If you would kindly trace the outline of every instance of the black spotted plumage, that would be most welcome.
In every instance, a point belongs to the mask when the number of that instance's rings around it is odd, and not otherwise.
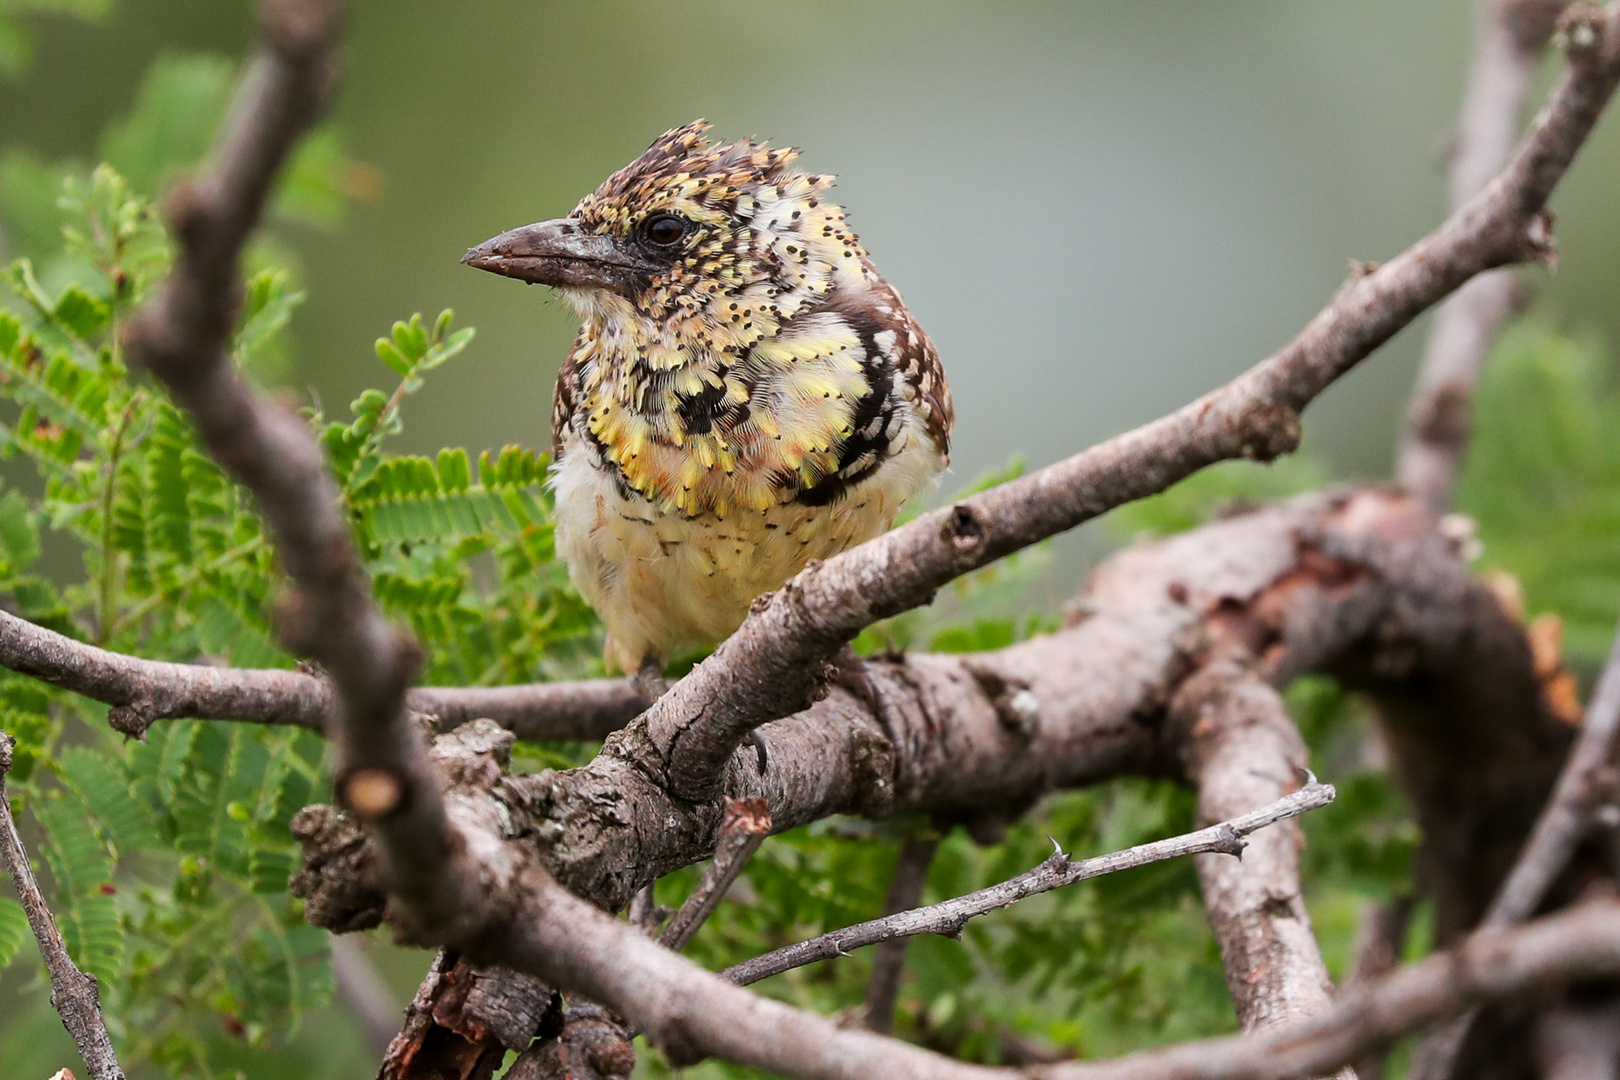
[[[874,267],[841,207],[827,197],[832,178],[794,171],[796,152],[746,141],[725,145],[707,139],[701,122],[670,131],[579,203],[568,218],[512,230],[468,253],[479,268],[555,286],[582,316],[582,330],[559,373],[553,412],[558,547],[578,585],[608,626],[610,660],[629,670],[668,657],[675,648],[715,641],[736,626],[755,594],[778,586],[811,559],[829,557],[888,528],[906,500],[927,486],[947,464],[953,408],[938,354],[899,296]]]

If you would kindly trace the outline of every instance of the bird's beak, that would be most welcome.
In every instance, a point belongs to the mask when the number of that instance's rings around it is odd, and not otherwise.
[[[528,282],[556,286],[597,287],[623,293],[632,289],[652,269],[625,251],[610,237],[589,232],[574,220],[565,218],[536,223],[508,231],[470,249],[461,261],[473,267]]]

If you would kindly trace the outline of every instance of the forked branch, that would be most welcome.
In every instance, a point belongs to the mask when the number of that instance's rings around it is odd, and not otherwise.
[[[817,686],[823,661],[871,623],[929,602],[938,588],[966,573],[1123,504],[1149,495],[1214,462],[1241,456],[1268,460],[1296,448],[1300,431],[1299,412],[1323,390],[1430,306],[1482,271],[1517,262],[1549,259],[1552,252],[1546,203],[1620,81],[1620,8],[1579,4],[1566,19],[1568,65],[1551,98],[1501,173],[1429,235],[1376,269],[1352,278],[1293,341],[1234,380],[1175,412],[1068,459],[930,514],[805,571],[756,608],[739,630],[660,699],[647,714],[646,729],[669,790],[688,799],[710,798],[740,740],[757,726],[804,709]]]

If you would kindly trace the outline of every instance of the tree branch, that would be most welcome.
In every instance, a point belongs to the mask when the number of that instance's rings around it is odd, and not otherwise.
[[[770,725],[771,768],[763,775],[740,754],[727,775],[726,798],[763,798],[778,831],[844,812],[879,818],[902,812],[936,815],[943,823],[1014,813],[1045,792],[1126,775],[1168,776],[1181,773],[1164,706],[1205,660],[1212,634],[1240,632],[1255,643],[1262,677],[1279,686],[1308,671],[1329,671],[1382,696],[1421,684],[1432,696],[1390,721],[1425,736],[1411,752],[1464,763],[1441,793],[1416,791],[1440,805],[1432,835],[1475,835],[1486,820],[1509,854],[1441,868],[1471,897],[1476,887],[1469,873],[1504,875],[1561,762],[1568,729],[1545,713],[1525,632],[1466,568],[1420,507],[1380,491],[1315,495],[1219,521],[1194,531],[1120,552],[1096,568],[1067,628],[989,654],[908,656],[866,664],[867,696],[836,689],[804,714]],[[597,759],[580,769],[505,777],[490,795],[489,814],[542,846],[549,868],[567,887],[610,911],[620,909],[648,881],[711,856],[725,804],[677,801],[635,766],[636,725],[610,739]],[[308,832],[305,871],[295,883],[315,924],[345,929],[375,924],[382,913],[378,883],[358,880],[343,852],[364,842],[357,828],[337,817],[329,831]]]
[[[484,864],[464,849],[461,832],[453,828],[420,732],[406,720],[404,697],[420,660],[415,644],[385,620],[370,599],[368,579],[353,546],[348,521],[317,442],[303,420],[258,398],[233,366],[226,350],[240,288],[236,270],[240,248],[259,218],[275,177],[327,94],[340,12],[338,0],[266,0],[261,9],[264,46],[239,93],[205,174],[171,193],[168,212],[180,244],[177,263],[158,296],[135,317],[125,336],[130,355],[152,371],[188,411],[210,453],[252,493],[295,590],[282,606],[283,636],[295,650],[312,655],[330,675],[338,694],[336,792],[366,822],[379,848],[382,874],[400,905],[400,915],[434,937],[457,937],[452,928],[480,925],[492,902],[480,879]]]
[[[752,994],[711,975],[558,886],[536,863],[518,872],[528,887],[513,892],[524,900],[508,921],[487,927],[481,943],[520,968],[609,1005],[642,1030],[678,1064],[706,1054],[805,1080],[839,1080],[876,1075],[905,1080],[1294,1080],[1339,1068],[1355,1057],[1480,1001],[1510,998],[1555,980],[1579,980],[1620,973],[1620,910],[1611,904],[1591,905],[1512,931],[1485,931],[1453,953],[1437,955],[1368,990],[1347,992],[1324,1014],[1249,1035],[1202,1041],[1110,1062],[1027,1068],[1018,1073],[964,1064],[867,1032],[841,1029],[828,1020]]]
[[[1506,269],[1484,273],[1461,287],[1436,312],[1415,385],[1397,457],[1396,475],[1400,484],[1439,515],[1448,508],[1471,429],[1472,397],[1484,362],[1499,327],[1513,307],[1517,279]],[[1476,7],[1475,43],[1449,171],[1449,206],[1459,208],[1483,189],[1508,159],[1520,129],[1520,120],[1536,65],[1568,0],[1480,0]]]
[[[1218,943],[1227,981],[1243,1031],[1251,1031],[1319,1013],[1332,1003],[1332,984],[1311,927],[1300,883],[1299,857],[1305,841],[1295,821],[1257,835],[1240,861],[1204,854],[1195,859],[1209,922]],[[1280,798],[1295,787],[1307,761],[1307,751],[1277,691],[1259,679],[1244,662],[1216,659],[1187,681],[1170,706],[1188,778],[1198,794],[1197,815],[1199,822],[1221,821],[1244,808]]]
[[[348,936],[338,936],[331,940],[332,970],[337,995],[348,1007],[368,1046],[379,1060],[386,1054],[397,1030],[402,1012],[392,999],[392,994],[356,938]]]
[[[1451,952],[1437,954],[1372,986],[1346,989],[1326,1012],[1250,1035],[1197,1041],[1104,1063],[1071,1063],[1028,1073],[1038,1080],[1274,1080],[1292,1080],[1331,1071],[1368,1052],[1389,1046],[1397,1039],[1480,1002],[1510,999],[1550,983],[1611,975],[1620,970],[1620,909],[1612,904],[1595,904],[1543,919],[1516,930],[1483,930]]]
[[[1617,795],[1615,769],[1617,752],[1620,748],[1620,628],[1587,708],[1573,748],[1559,776],[1551,796],[1519,858],[1486,913],[1481,926],[1510,926],[1528,919],[1540,905],[1558,876],[1565,870],[1577,845],[1588,835],[1599,807],[1613,803]]]
[[[473,772],[455,775],[448,811],[436,775],[402,707],[414,651],[372,607],[338,501],[310,434],[298,420],[255,401],[225,357],[236,255],[287,148],[319,100],[333,19],[332,5],[288,0],[267,6],[270,49],[237,110],[212,174],[173,202],[182,257],[164,292],[131,331],[131,347],[188,407],[212,452],[254,492],[297,593],[287,618],[290,638],[322,662],[340,693],[338,792],[368,825],[397,921],[419,940],[448,941],[479,961],[505,963],[621,1011],[679,1060],[706,1053],[796,1076],[983,1077],[986,1072],[863,1032],[849,1032],[719,981],[557,885],[530,839],[553,840],[531,813],[510,815],[487,792],[500,785],[502,799],[548,805],[557,777],[499,779],[507,737],[476,721],[443,738],[468,748]],[[605,752],[649,746],[666,795],[706,801],[723,789],[732,752],[748,729],[803,708],[819,679],[818,662],[870,621],[918,604],[951,578],[1227,456],[1275,456],[1296,442],[1300,407],[1434,300],[1480,270],[1547,252],[1542,206],[1620,76],[1620,6],[1606,21],[1588,7],[1571,38],[1571,65],[1549,108],[1504,174],[1433,235],[1380,269],[1351,282],[1294,343],[1235,382],[1170,417],[1055,467],[935,514],[805,573],[759,608],[741,630]],[[881,728],[851,765],[875,774],[871,788],[894,800],[893,748]],[[1579,972],[1620,960],[1620,949],[1593,949],[1587,934],[1573,963]],[[699,806],[660,824],[675,833],[705,811]],[[649,860],[628,860],[618,873],[644,875]],[[634,798],[636,786],[621,776],[620,799]],[[891,766],[874,760],[888,743]],[[1007,705],[1014,721],[1030,712]]]
[[[795,968],[847,954],[853,949],[928,933],[958,938],[966,922],[1031,896],[1092,878],[1191,854],[1210,853],[1238,856],[1245,850],[1249,833],[1330,803],[1336,795],[1334,788],[1313,781],[1297,791],[1256,810],[1190,833],[1075,862],[1059,849],[1039,866],[998,884],[946,901],[850,926],[776,950],[724,970],[720,977],[744,986]]]
[[[877,943],[863,1008],[864,1027],[871,1031],[888,1035],[892,1027],[909,937],[897,937]],[[918,907],[938,843],[937,837],[910,838],[901,846],[892,880],[885,901],[883,915],[889,917]]]
[[[1615,758],[1620,745],[1620,633],[1618,629],[1607,663],[1596,686],[1574,746],[1521,854],[1478,925],[1485,928],[1513,926],[1528,919],[1539,907],[1556,879],[1564,872],[1578,844],[1590,833],[1597,810],[1616,799]],[[1470,1012],[1428,1034],[1414,1053],[1411,1080],[1443,1080],[1452,1076],[1478,1014]]]
[[[0,731],[0,857],[17,890],[18,897],[40,949],[52,986],[51,1001],[84,1061],[93,1080],[124,1080],[125,1075],[117,1060],[101,1012],[97,981],[74,965],[33,873],[14,820],[5,781],[11,768],[15,739]]]
[[[108,723],[123,734],[139,738],[156,721],[175,718],[199,718],[297,726],[324,732],[337,706],[337,696],[330,680],[295,670],[227,668],[141,659],[88,645],[0,610],[0,665],[114,707]],[[491,687],[417,687],[406,692],[406,708],[430,718],[437,729],[448,730],[476,717],[490,718],[527,740],[602,739],[645,709],[647,702],[626,679],[597,679]]]
[[[771,820],[762,800],[737,800],[728,804],[715,853],[698,886],[676,912],[658,938],[659,943],[675,951],[681,951],[718,905],[751,857],[771,831]]]
[[[1383,265],[1351,279],[1293,341],[1234,380],[1176,412],[1063,461],[928,515],[802,572],[779,591],[759,601],[740,629],[657,702],[645,717],[652,767],[672,793],[687,799],[712,798],[741,739],[760,724],[796,713],[811,702],[823,662],[870,623],[929,602],[937,589],[955,578],[1131,500],[1151,495],[1210,463],[1240,456],[1269,460],[1297,446],[1300,410],[1330,384],[1423,311],[1477,273],[1510,263],[1551,257],[1546,200],[1585,140],[1620,78],[1620,13],[1583,4],[1571,10],[1567,69],[1547,105],[1503,171],[1432,233]]]

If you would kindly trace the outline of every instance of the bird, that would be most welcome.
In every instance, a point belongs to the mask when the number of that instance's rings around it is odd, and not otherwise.
[[[582,324],[557,376],[552,421],[555,544],[575,586],[605,624],[605,663],[656,689],[672,657],[721,642],[742,623],[756,597],[778,589],[813,560],[826,559],[889,530],[905,502],[934,483],[947,467],[955,411],[937,350],[896,291],[876,269],[841,207],[826,195],[835,178],[794,169],[799,150],[747,139],[724,144],[699,120],[667,131],[562,217],[512,229],[466,251],[464,264],[552,289],[574,308]]]

